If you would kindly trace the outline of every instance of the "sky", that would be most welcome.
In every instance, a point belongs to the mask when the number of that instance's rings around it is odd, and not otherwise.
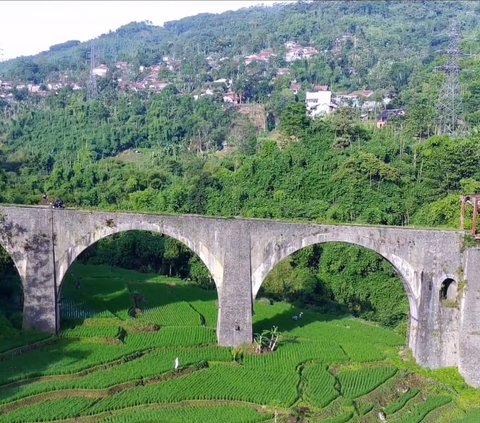
[[[0,61],[24,55],[33,55],[46,50],[52,45],[71,40],[87,41],[133,21],[150,21],[156,25],[161,25],[165,22],[202,13],[219,13],[229,10],[235,10],[260,4],[269,5],[275,4],[273,0],[250,1],[245,0],[227,1],[214,0],[206,1],[181,1],[0,1],[0,13],[2,20],[0,27]],[[285,4],[288,0],[277,0]]]

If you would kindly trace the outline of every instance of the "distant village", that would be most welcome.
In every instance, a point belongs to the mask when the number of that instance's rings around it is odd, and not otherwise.
[[[348,106],[361,110],[361,117],[365,119],[375,116],[377,128],[383,128],[392,116],[405,116],[405,110],[386,108],[394,99],[387,97],[374,99],[374,91],[368,90],[335,93],[330,90],[328,85],[318,85],[305,91],[305,99],[307,112],[310,117],[315,118],[333,113],[340,107]],[[126,91],[159,93],[171,84],[159,80],[159,75],[163,69],[176,74],[180,69],[181,61],[165,56],[160,63],[149,67],[141,66],[136,71],[138,76],[132,82],[132,66],[127,62],[117,62],[110,68],[105,64],[101,64],[91,69],[90,75],[96,78],[107,78],[110,72],[115,72],[116,83],[119,90]],[[30,95],[43,97],[58,94],[59,90],[69,87],[75,92],[86,88],[87,81],[81,82],[72,78],[67,72],[41,84],[34,84],[21,81],[0,81],[0,98],[9,103],[16,102],[15,92],[26,91]],[[233,81],[222,78],[210,82],[207,86],[192,94],[196,100],[201,96],[220,96],[224,102],[233,105],[242,105],[242,98],[240,94],[232,90]],[[303,46],[294,41],[286,41],[285,46],[285,62],[290,63],[300,60],[308,60],[320,54],[316,48],[311,46]],[[271,48],[256,54],[248,55],[243,57],[244,65],[248,66],[256,62],[269,62],[278,56]],[[218,68],[219,63],[229,58],[214,59],[210,56],[206,58],[210,68]],[[302,86],[293,79],[290,83],[290,89],[295,95],[302,91]],[[289,75],[290,71],[288,67],[276,67],[276,77]],[[345,36],[336,40],[332,52],[339,52],[341,43],[346,41]]]

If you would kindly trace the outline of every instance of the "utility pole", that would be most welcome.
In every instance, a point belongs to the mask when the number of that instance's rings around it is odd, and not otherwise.
[[[449,30],[448,61],[446,65],[438,67],[434,70],[444,72],[445,78],[438,98],[437,109],[437,120],[436,135],[447,135],[453,138],[457,138],[466,132],[466,127],[462,102],[462,96],[459,78],[460,68],[459,64],[460,52],[459,42],[460,38],[460,32],[455,23],[452,23]]]
[[[87,101],[89,101],[96,98],[97,94],[97,91],[96,76],[94,72],[95,64],[95,49],[94,40],[91,41],[90,52],[90,63],[89,78],[87,82]]]

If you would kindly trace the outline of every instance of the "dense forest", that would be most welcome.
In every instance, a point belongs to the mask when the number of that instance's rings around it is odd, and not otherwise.
[[[13,101],[0,100],[0,201],[5,203],[38,204],[43,194],[63,199],[68,207],[285,219],[337,223],[458,227],[460,195],[480,191],[479,108],[480,79],[478,3],[471,2],[304,2],[249,8],[217,15],[203,14],[157,27],[147,22],[129,24],[95,39],[96,60],[113,68],[117,61],[129,62],[133,82],[142,77],[140,68],[164,62],[166,57],[175,61],[175,67],[161,66],[156,79],[169,84],[160,93],[120,90],[117,70],[98,79],[95,97],[87,89],[73,90],[67,87],[40,97],[15,88]],[[402,285],[391,266],[369,251],[338,244],[311,247],[289,258],[273,271],[263,288],[263,293],[277,299],[300,301],[333,310],[345,310],[393,327],[403,321],[408,306]],[[83,261],[131,267],[189,278],[205,287],[212,287],[210,278],[202,263],[180,244],[159,236],[132,233],[101,241],[81,257]],[[88,80],[90,44],[71,40],[33,57],[24,57],[0,63],[0,79],[45,85],[63,73],[79,83]],[[405,108],[406,116],[392,119],[384,129],[375,127],[375,117],[364,120],[358,108],[344,107],[323,118],[310,119],[305,111],[305,92],[318,84],[328,84],[333,92],[372,89],[378,99],[389,96],[393,101],[386,108]],[[461,23],[460,79],[463,94],[464,118],[469,130],[456,139],[436,133],[437,100],[445,75],[437,70],[448,60],[449,26],[453,19]],[[262,106],[263,128],[256,126],[254,113],[241,113],[239,105],[223,103],[221,95],[196,96],[220,78],[231,79],[231,89],[240,94],[242,106]],[[285,62],[285,43],[290,40],[314,47],[322,53],[308,60]],[[241,57],[271,48],[277,55],[269,60],[246,65]],[[302,87],[298,94],[289,89],[293,80]],[[1,256],[0,265],[8,269],[8,257]],[[287,67],[289,74],[277,75],[277,69]]]

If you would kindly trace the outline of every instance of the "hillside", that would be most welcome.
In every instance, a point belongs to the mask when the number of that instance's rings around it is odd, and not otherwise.
[[[41,54],[0,62],[0,203],[35,204],[61,198],[67,207],[232,217],[237,216],[322,222],[458,228],[461,195],[480,192],[480,6],[477,2],[335,1],[297,2],[212,15],[204,14],[157,26],[135,21],[90,42],[66,41]],[[255,305],[254,328],[258,334],[277,325],[285,337],[276,352],[263,354],[219,348],[215,344],[216,299],[208,269],[186,246],[165,236],[132,231],[103,239],[83,253],[67,277],[60,299],[63,318],[61,334],[52,338],[21,331],[23,298],[21,282],[9,255],[0,247],[0,421],[28,421],[40,415],[46,421],[154,421],[163,418],[173,422],[202,421],[377,422],[384,412],[389,422],[477,422],[479,392],[469,388],[452,369],[431,372],[414,366],[405,350],[408,304],[403,284],[390,264],[371,251],[352,245],[329,243],[308,247],[285,259],[267,277]],[[463,131],[450,136],[440,129],[439,97],[444,91],[455,23],[458,48],[459,108],[455,110]],[[177,356],[183,365],[180,372],[171,371]],[[468,208],[465,226],[470,230],[472,213]],[[306,318],[296,323],[301,310]]]
[[[451,19],[462,22],[462,30],[468,32],[477,27],[476,4],[471,2],[300,2],[296,4],[277,4],[267,7],[253,7],[217,15],[205,14],[166,23],[163,28],[145,22],[128,24],[111,33],[101,35],[94,40],[94,66],[104,64],[115,70],[115,64],[127,62],[134,79],[138,77],[139,67],[161,66],[175,75],[162,75],[166,82],[174,82],[190,92],[220,78],[235,79],[244,74],[246,57],[268,50],[274,53],[273,60],[254,60],[254,64],[264,65],[272,72],[287,65],[292,73],[292,79],[311,84],[330,84],[334,90],[351,90],[364,88],[394,90],[398,93],[407,84],[409,77],[418,67],[426,68],[441,57],[441,50],[448,46],[448,26]],[[82,43],[72,40],[51,47],[49,51],[34,56],[15,59],[0,63],[0,79],[28,82],[37,84],[46,83],[66,73],[83,87],[87,81],[90,64],[91,42]],[[308,61],[300,60],[288,61],[286,44],[289,40],[304,46],[309,46],[317,51]]]

